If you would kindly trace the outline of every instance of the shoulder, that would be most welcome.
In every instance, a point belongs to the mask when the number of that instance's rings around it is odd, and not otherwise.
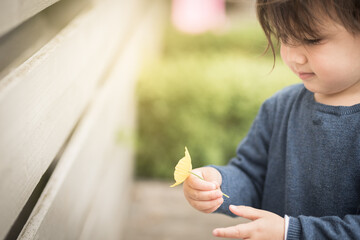
[[[259,112],[260,118],[265,119],[271,126],[274,122],[278,122],[283,120],[295,109],[300,109],[302,105],[306,103],[312,97],[312,93],[307,90],[306,89],[303,84],[295,84],[284,88],[276,93],[265,101],[262,105]]]
[[[305,102],[304,99],[305,98],[311,97],[311,92],[307,91],[303,84],[297,84],[286,87],[277,92],[272,96],[265,101],[262,105],[255,120],[254,125],[255,129],[260,129],[261,132],[266,133],[271,136],[274,129],[278,129],[284,126],[286,126],[286,122],[290,113],[297,108]]]

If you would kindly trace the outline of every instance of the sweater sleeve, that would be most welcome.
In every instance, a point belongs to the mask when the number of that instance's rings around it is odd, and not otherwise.
[[[267,158],[269,142],[271,136],[272,122],[273,117],[271,115],[274,111],[274,105],[273,101],[267,100],[261,107],[258,114],[253,123],[247,135],[239,145],[237,149],[236,157],[231,160],[227,166],[212,166],[220,172],[222,176],[222,183],[221,187],[222,191],[230,196],[230,199],[225,198],[223,204],[215,212],[234,216],[229,210],[229,205],[246,205],[259,208],[261,205],[261,200],[267,165]]]
[[[289,227],[287,235],[287,240],[310,239],[316,239],[320,240],[325,239],[360,239],[360,215],[346,215],[343,219],[337,216],[315,217],[305,216],[301,216],[297,217],[290,217],[289,222]]]

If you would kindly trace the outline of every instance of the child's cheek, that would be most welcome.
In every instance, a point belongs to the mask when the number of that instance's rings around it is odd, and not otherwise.
[[[285,47],[281,45],[280,50],[280,54],[281,58],[285,64],[289,67],[290,67],[289,62],[287,60],[287,54],[286,47]]]

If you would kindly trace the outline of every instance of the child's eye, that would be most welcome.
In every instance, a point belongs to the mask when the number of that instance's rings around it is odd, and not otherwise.
[[[321,39],[304,39],[304,42],[309,45],[317,45],[321,43]]]

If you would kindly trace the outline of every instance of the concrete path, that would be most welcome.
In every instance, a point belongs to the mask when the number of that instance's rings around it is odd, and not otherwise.
[[[124,231],[124,240],[201,240],[222,239],[212,236],[212,230],[217,227],[223,227],[236,225],[245,221],[240,218],[233,218],[219,214],[206,214],[199,212],[191,207],[183,196],[182,186],[178,186],[174,188],[169,187],[172,183],[168,182],[146,181],[136,181],[133,186],[132,201],[129,211],[129,216]]]

